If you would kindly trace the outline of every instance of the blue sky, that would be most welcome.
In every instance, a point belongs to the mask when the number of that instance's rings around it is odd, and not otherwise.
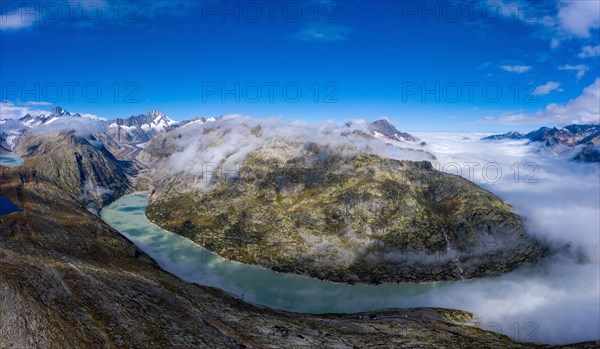
[[[412,131],[482,131],[527,130],[540,125],[559,125],[572,122],[600,122],[597,100],[600,74],[600,2],[596,0],[576,1],[442,1],[287,1],[282,3],[257,1],[171,1],[133,2],[92,0],[67,2],[33,1],[3,1],[0,10],[0,95],[3,117],[58,105],[70,110],[114,118],[159,109],[176,119],[236,113],[257,116],[274,116],[311,121],[388,117],[401,129]]]

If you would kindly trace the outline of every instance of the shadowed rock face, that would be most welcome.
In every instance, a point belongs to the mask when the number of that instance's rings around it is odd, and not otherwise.
[[[575,156],[574,160],[582,162],[591,162],[600,163],[600,142],[593,143],[595,142],[590,141],[585,145],[580,153]],[[600,134],[599,137],[600,139]]]
[[[242,163],[238,177],[217,175],[208,190],[195,190],[193,179],[183,176],[174,176],[163,182],[153,195],[147,213],[148,219],[168,230],[184,236],[228,259],[264,266],[278,271],[291,272],[334,281],[351,283],[412,282],[477,278],[509,271],[525,263],[539,261],[544,249],[525,233],[521,219],[500,199],[463,178],[434,170],[429,162],[396,161],[372,155],[343,157],[327,147],[309,144],[302,155],[290,158],[272,157],[273,149],[264,149],[253,154]]]
[[[386,310],[356,314],[328,315],[293,314],[250,305],[229,296],[218,290],[187,283],[159,269],[157,265],[122,236],[101,221],[54,182],[35,176],[33,169],[22,168],[0,169],[0,195],[7,197],[25,210],[0,217],[0,348],[55,348],[78,347],[131,348],[258,348],[273,347],[366,348],[371,347],[416,348],[537,348],[532,344],[515,342],[504,336],[466,325],[475,321],[473,314],[456,310],[423,308],[399,310]]]

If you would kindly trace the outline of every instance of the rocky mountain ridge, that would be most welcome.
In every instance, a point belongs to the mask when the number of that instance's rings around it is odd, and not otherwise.
[[[553,147],[559,145],[571,147],[581,146],[582,150],[574,157],[574,160],[586,162],[600,162],[600,124],[596,125],[584,125],[572,124],[559,129],[555,127],[543,127],[525,134],[513,131],[503,134],[492,135],[482,138],[482,140],[499,140],[510,139],[515,140],[526,139],[532,142],[542,142],[548,147]]]
[[[92,211],[97,213],[100,208],[126,193],[132,187],[130,176],[135,174],[135,169],[131,163],[119,161],[99,142],[83,137],[72,131],[59,133],[53,132],[41,135],[34,135],[26,134],[18,145],[17,151],[26,158],[23,167],[35,173],[37,177],[52,181],[64,191],[71,194]]]
[[[128,144],[143,143],[148,141],[155,135],[178,123],[157,110],[152,110],[145,114],[133,115],[127,118],[119,118],[112,120],[108,126],[107,134],[121,144]]]

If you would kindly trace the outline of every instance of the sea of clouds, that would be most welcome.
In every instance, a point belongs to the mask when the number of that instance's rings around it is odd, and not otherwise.
[[[479,316],[483,327],[509,335],[520,340],[550,343],[566,343],[600,339],[600,165],[580,163],[570,160],[579,149],[547,148],[541,143],[528,143],[524,141],[481,141],[482,134],[423,133],[416,135],[427,141],[427,149],[436,155],[439,169],[466,177],[492,192],[513,206],[516,212],[524,217],[528,232],[561,251],[536,267],[523,269],[495,278],[454,284],[424,293],[407,302],[411,305],[436,306],[468,310]],[[503,172],[500,178],[496,175],[498,168]],[[519,174],[515,169],[519,165]]]

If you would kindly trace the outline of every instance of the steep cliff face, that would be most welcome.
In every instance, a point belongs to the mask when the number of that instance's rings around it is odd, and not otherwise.
[[[132,186],[126,172],[134,170],[130,163],[116,160],[99,142],[95,142],[93,138],[89,140],[72,132],[63,132],[61,133],[49,133],[41,135],[28,134],[24,135],[19,144],[18,150],[26,159],[24,166],[36,170],[36,175],[51,180],[64,190],[73,195],[93,210],[98,210],[104,205],[123,195]]]
[[[297,273],[334,281],[375,283],[408,281],[415,282],[477,278],[509,271],[527,262],[537,262],[543,254],[543,247],[526,234],[521,219],[500,199],[465,179],[434,170],[429,162],[397,161],[374,155],[343,155],[334,148],[315,144],[307,144],[302,154],[295,155],[269,147],[253,153],[239,165],[239,173],[219,172],[213,174],[210,185],[206,189],[205,177],[175,175],[160,183],[147,210],[148,218],[165,229],[180,234],[229,259],[263,266],[280,271]]]
[[[399,348],[538,348],[533,344],[514,342],[505,336],[485,331],[465,324],[475,321],[473,314],[455,310],[422,308],[401,310],[388,310],[346,315],[319,315],[293,314],[250,305],[229,296],[218,290],[187,283],[159,269],[157,265],[128,241],[100,220],[53,181],[37,176],[33,168],[1,168],[0,173],[0,195],[7,197],[24,210],[0,217],[0,348],[63,348],[67,347],[146,348],[184,347],[189,348],[236,348],[295,347],[346,348],[390,347]]]

